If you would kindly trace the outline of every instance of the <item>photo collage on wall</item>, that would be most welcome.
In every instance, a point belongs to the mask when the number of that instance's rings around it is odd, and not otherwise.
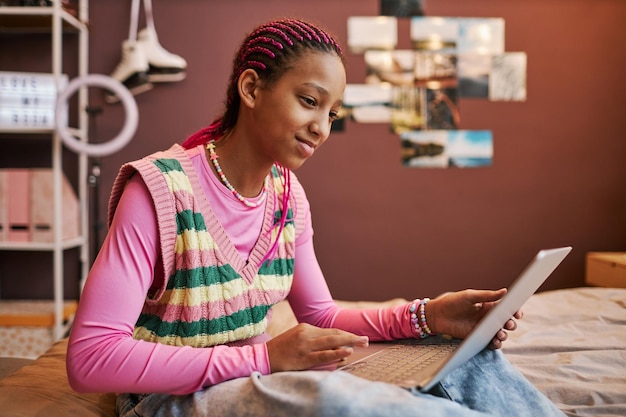
[[[402,164],[413,167],[478,167],[491,165],[493,157],[493,139],[490,130],[460,130],[461,113],[459,107],[459,98],[480,99],[495,101],[524,101],[526,97],[526,54],[522,52],[504,52],[504,20],[500,18],[467,18],[410,16],[410,49],[398,49],[398,21],[396,16],[376,16],[357,16],[348,18],[348,45],[351,52],[363,55],[366,66],[363,84],[348,84],[344,97],[347,116],[358,123],[388,123],[391,130],[402,140]]]

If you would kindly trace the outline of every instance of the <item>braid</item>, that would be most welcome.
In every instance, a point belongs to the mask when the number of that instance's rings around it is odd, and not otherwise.
[[[262,80],[268,85],[278,80],[304,52],[312,50],[334,54],[343,59],[343,50],[331,35],[322,29],[310,23],[295,19],[282,19],[263,24],[247,36],[242,43],[233,61],[233,67],[227,90],[226,107],[223,115],[214,121],[207,127],[191,135],[182,145],[187,149],[207,142],[211,140],[218,140],[234,127],[237,122],[240,100],[237,85],[240,76],[246,69],[254,69]]]

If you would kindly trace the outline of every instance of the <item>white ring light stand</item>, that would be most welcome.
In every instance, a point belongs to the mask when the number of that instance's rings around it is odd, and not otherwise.
[[[136,102],[133,96],[127,88],[120,82],[108,76],[97,74],[91,74],[73,79],[63,91],[59,94],[57,101],[55,119],[56,130],[63,142],[67,147],[75,152],[84,154],[94,157],[109,155],[118,151],[128,144],[132,138],[138,126],[138,110]],[[115,93],[124,107],[125,113],[125,123],[117,136],[107,142],[93,144],[82,141],[73,136],[68,129],[67,122],[67,101],[79,88],[84,86],[96,86],[105,88]]]

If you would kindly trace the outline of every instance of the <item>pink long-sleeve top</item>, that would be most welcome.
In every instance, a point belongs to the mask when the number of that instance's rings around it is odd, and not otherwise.
[[[133,329],[153,281],[159,270],[160,245],[156,214],[148,189],[139,176],[135,175],[124,189],[107,235],[86,281],[70,336],[67,358],[67,370],[71,386],[78,392],[158,392],[174,394],[188,394],[227,380],[250,375],[254,370],[268,375],[270,367],[266,343],[238,346],[221,346],[198,348],[151,343],[133,339]],[[407,305],[379,309],[361,310],[342,309],[335,304],[315,256],[309,206],[307,202],[297,210],[306,210],[306,225],[304,231],[297,237],[293,284],[288,299],[297,319],[320,327],[334,327],[379,340],[413,337]],[[258,237],[263,218],[263,207],[251,208],[243,206],[211,171],[204,153],[197,150],[188,152],[210,205],[241,256],[246,260]]]

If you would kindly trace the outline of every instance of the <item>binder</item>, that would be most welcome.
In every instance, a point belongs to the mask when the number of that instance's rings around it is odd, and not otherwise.
[[[30,212],[29,208],[30,190],[30,174],[28,169],[10,169],[6,171],[7,177],[7,211],[8,227],[7,240],[17,242],[30,241]]]
[[[4,170],[0,170],[0,242],[7,240],[8,229],[7,206],[7,198],[8,192],[7,177]]]
[[[0,241],[19,242],[54,242],[54,191],[53,170],[49,168],[33,168],[31,169],[0,169]],[[74,239],[80,236],[80,207],[76,193],[66,177],[62,174],[61,181],[62,208],[61,234],[62,240]]]
[[[53,206],[54,202],[53,183],[53,171],[50,169],[31,169],[30,178],[30,203],[31,225],[31,240],[35,242],[53,242],[54,238],[54,213]],[[62,175],[61,189],[62,195],[62,224],[58,226],[62,227],[62,239],[71,239],[79,236],[80,232],[80,225],[79,206],[77,197],[72,187],[66,177]]]

